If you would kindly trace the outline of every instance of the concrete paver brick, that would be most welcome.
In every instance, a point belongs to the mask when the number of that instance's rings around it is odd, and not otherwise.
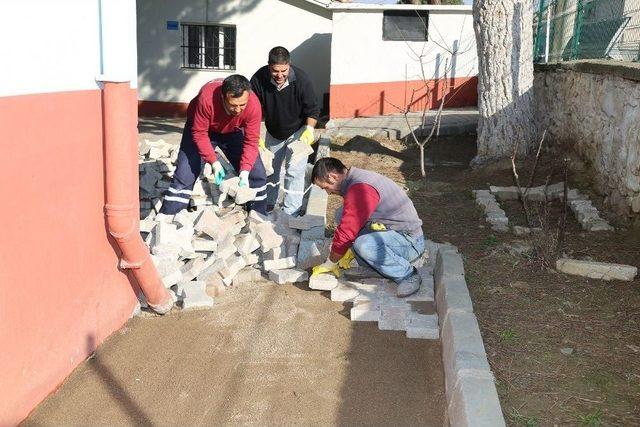
[[[325,224],[325,216],[309,215],[305,215],[303,216],[290,218],[289,223],[289,227],[294,229],[301,230],[308,230],[314,227],[322,227],[324,230]],[[324,237],[324,231],[323,234]]]
[[[204,252],[208,253],[215,252],[217,249],[218,243],[214,240],[203,238],[193,238],[192,243],[193,249],[197,252]]]
[[[211,208],[205,208],[196,220],[194,228],[197,232],[206,234],[216,241],[222,240],[228,233],[221,220]]]
[[[408,312],[406,319],[406,335],[408,338],[431,339],[438,339],[439,337],[438,316],[434,314],[420,314],[416,312]]]
[[[252,283],[263,280],[262,273],[259,269],[252,267],[245,267],[236,274],[233,278],[232,284],[236,286],[248,283]]]
[[[246,264],[244,260],[241,256],[236,256],[234,255],[226,259],[226,268],[222,268],[219,272],[226,284],[232,280],[240,270],[244,268]]]
[[[190,260],[179,269],[182,273],[182,282],[188,282],[196,278],[203,270],[209,266],[213,262],[207,262],[202,258],[198,257]]]
[[[378,295],[378,285],[364,284],[356,282],[338,280],[337,286],[331,290],[331,300],[343,302],[346,301],[353,301],[357,298],[360,300],[373,299],[377,299]]]
[[[214,302],[212,298],[206,293],[206,282],[194,281],[183,284],[182,293],[182,305],[183,309],[209,308],[213,306]]]
[[[350,319],[353,321],[379,321],[381,312],[380,301],[376,300],[365,300],[359,301],[354,301],[353,306],[350,311]]]
[[[385,306],[383,301],[381,308],[380,318],[378,322],[378,328],[381,330],[385,330],[406,331],[406,317],[410,310],[410,306]]]
[[[309,144],[305,142],[300,140],[293,141],[295,142],[289,144],[287,148],[291,154],[290,156],[290,160],[292,164],[296,164],[300,161],[309,157],[309,155],[313,153],[313,148]]]
[[[556,269],[567,274],[577,275],[595,279],[610,280],[632,281],[637,274],[637,267],[628,265],[588,261],[571,259],[567,258],[563,258],[556,261]]]
[[[274,154],[270,152],[271,151],[265,149],[261,149],[259,153],[263,164],[265,168],[266,174],[268,176],[272,175],[274,172],[273,166],[272,165],[274,157]]]
[[[460,254],[456,252],[439,250],[436,257],[436,262],[434,272],[434,279],[437,287],[439,282],[445,277],[464,277],[464,267],[462,258]]]
[[[219,258],[214,260],[199,273],[197,277],[197,281],[206,281],[208,280],[223,269],[227,268],[227,264],[225,259]]]
[[[464,277],[459,276],[457,277],[446,277],[438,283],[436,290],[436,309],[442,323],[450,311],[473,313],[473,308],[472,301],[469,294],[466,282]]]
[[[457,383],[450,399],[447,413],[449,424],[453,427],[463,426],[486,427],[501,427],[506,425],[503,417],[501,408],[494,381],[487,378],[463,377]]]
[[[295,267],[296,263],[296,257],[288,257],[287,258],[283,258],[272,260],[264,260],[263,263],[264,268],[266,271],[279,270],[289,269]]]
[[[259,258],[257,254],[253,253],[249,253],[251,254],[246,254],[242,255],[243,259],[244,259],[247,266],[254,265],[258,263],[259,262]]]
[[[269,279],[279,284],[292,283],[302,282],[308,279],[308,272],[301,270],[291,268],[293,269],[289,269],[273,270],[269,271]]]
[[[490,186],[490,192],[499,200],[518,200],[519,196],[518,190],[516,186],[506,187]]]
[[[253,252],[257,250],[260,246],[260,244],[255,237],[250,234],[243,234],[236,237],[234,244],[236,246],[237,250],[240,255],[245,255]]]
[[[312,275],[309,280],[309,288],[316,290],[331,290],[335,288],[338,284],[338,279],[332,274],[319,274],[315,275]]]
[[[297,268],[302,269],[308,269],[323,262],[328,257],[328,250],[325,249],[326,245],[324,240],[305,240],[303,239],[299,246],[297,260]]]

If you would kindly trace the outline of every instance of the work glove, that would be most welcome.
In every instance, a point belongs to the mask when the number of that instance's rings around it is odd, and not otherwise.
[[[380,223],[375,223],[375,222],[370,224],[370,229],[373,231],[384,231],[386,230],[386,226],[384,224]]]
[[[216,185],[220,185],[223,181],[225,176],[226,175],[225,170],[221,163],[218,160],[211,164],[214,177],[214,181]]]
[[[259,149],[261,150],[265,150],[266,148],[265,138],[259,137],[258,144]]]
[[[342,269],[347,269],[351,268],[351,263],[355,257],[355,255],[351,248],[349,248],[345,254],[338,261],[338,266]]]
[[[315,142],[314,135],[314,129],[312,126],[306,125],[305,128],[301,134],[299,139],[309,145],[311,145]]]
[[[239,181],[238,186],[241,187],[248,187],[249,185],[249,181],[248,179],[249,175],[249,171],[245,170],[242,170],[239,175],[240,180]]]
[[[333,262],[328,258],[325,262],[312,268],[312,276],[321,274],[328,273],[334,274],[336,278],[340,278],[340,268],[337,263]]]

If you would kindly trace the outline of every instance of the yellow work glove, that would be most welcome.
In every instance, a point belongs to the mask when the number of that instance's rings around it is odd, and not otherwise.
[[[266,149],[265,139],[261,137],[259,137],[259,139],[258,143],[259,149],[264,150]]]
[[[314,129],[312,126],[306,125],[305,128],[301,134],[299,139],[309,145],[311,145],[315,142],[314,135]]]
[[[370,228],[373,231],[384,231],[386,230],[386,226],[384,224],[378,223],[371,223]]]
[[[322,274],[329,273],[334,274],[336,278],[340,278],[340,268],[337,263],[333,262],[328,258],[325,262],[312,268],[312,276]]]
[[[355,255],[351,248],[349,248],[345,254],[338,261],[338,266],[342,269],[347,269],[351,268],[351,263],[355,257]]]

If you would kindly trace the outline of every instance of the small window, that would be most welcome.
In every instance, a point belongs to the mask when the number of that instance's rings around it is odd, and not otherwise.
[[[199,69],[230,70],[235,70],[236,66],[236,27],[229,25],[182,24],[182,55],[184,68]]]
[[[428,11],[424,10],[388,10],[383,12],[383,40],[394,41],[428,41]]]

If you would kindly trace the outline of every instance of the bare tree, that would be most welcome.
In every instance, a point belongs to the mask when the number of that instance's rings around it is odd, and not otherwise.
[[[471,164],[479,165],[489,160],[510,157],[517,146],[518,154],[527,154],[535,144],[538,132],[534,118],[533,99],[533,40],[532,27],[533,19],[532,0],[474,0],[473,6],[474,26],[479,63],[478,86],[479,99],[478,154]]]

